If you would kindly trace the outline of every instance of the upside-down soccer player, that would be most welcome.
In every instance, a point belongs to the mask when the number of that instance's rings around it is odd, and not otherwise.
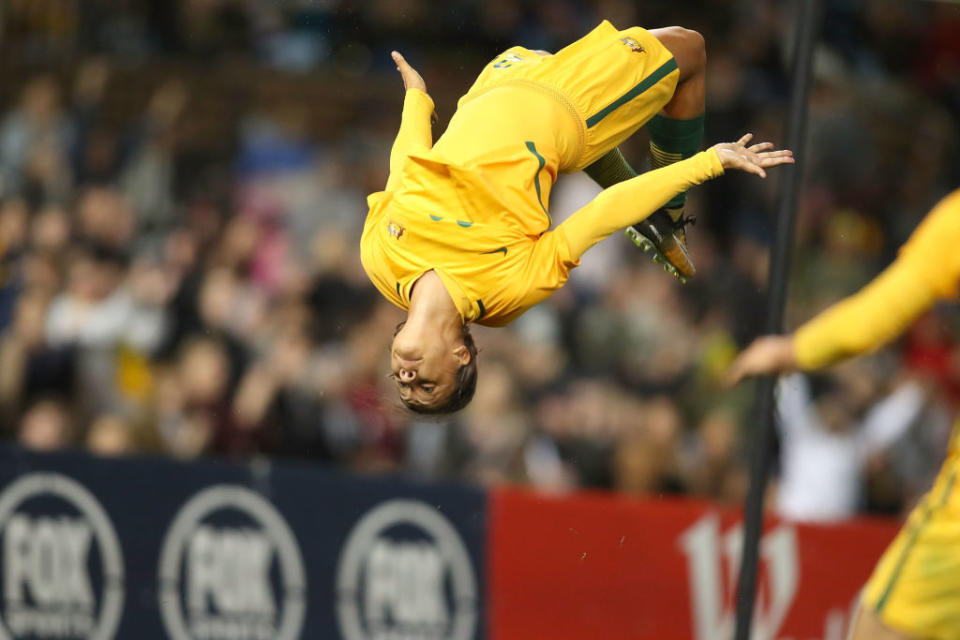
[[[701,35],[678,27],[648,31],[635,27],[621,32],[605,21],[586,36],[553,55],[514,46],[491,62],[461,101],[443,136],[433,145],[431,134],[433,103],[419,74],[397,53],[392,54],[407,87],[401,125],[390,156],[390,176],[384,191],[371,195],[361,243],[362,264],[374,284],[390,301],[409,312],[392,345],[392,370],[403,402],[411,409],[426,413],[455,411],[470,402],[476,382],[476,350],[468,330],[469,323],[503,326],[562,286],[586,250],[613,232],[633,226],[634,240],[681,277],[693,275],[682,234],[684,190],[733,168],[765,176],[764,169],[793,160],[790,151],[771,151],[773,144],[747,146],[750,136],[697,153],[702,138],[705,80],[705,50]],[[550,190],[559,172],[584,170],[606,190],[552,231],[549,210]],[[637,177],[616,147],[643,124],[648,124],[653,165],[660,168]]]
[[[730,369],[731,383],[744,377],[796,370],[815,370],[882,346],[901,334],[912,322],[940,300],[957,298],[960,287],[960,189],[939,203],[914,232],[893,263],[861,291],[817,316],[791,335],[761,337],[743,352]],[[960,490],[956,486],[960,469],[960,421],[954,429],[947,457],[934,485],[910,515],[902,530],[882,557],[862,593],[859,615],[852,631],[851,640],[960,640]]]

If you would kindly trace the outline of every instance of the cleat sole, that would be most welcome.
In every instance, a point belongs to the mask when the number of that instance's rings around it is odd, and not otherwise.
[[[654,243],[631,227],[625,230],[625,235],[638,247],[646,254],[652,253],[651,258],[654,263],[661,265],[666,272],[685,284],[688,280],[659,252]]]

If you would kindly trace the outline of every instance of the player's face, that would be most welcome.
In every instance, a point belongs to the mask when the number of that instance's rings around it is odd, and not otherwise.
[[[447,398],[455,386],[455,377],[461,363],[456,350],[462,344],[449,344],[440,335],[429,338],[414,339],[402,330],[395,336],[391,350],[391,365],[392,375],[401,397],[405,402],[430,407],[437,405]]]

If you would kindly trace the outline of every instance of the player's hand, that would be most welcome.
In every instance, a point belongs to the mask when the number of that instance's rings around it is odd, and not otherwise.
[[[418,89],[424,92],[427,92],[426,84],[422,77],[414,68],[410,66],[402,55],[398,51],[393,51],[391,55],[403,80],[405,89]]]
[[[732,387],[744,379],[749,377],[794,371],[797,367],[792,335],[773,335],[758,338],[738,356],[725,375],[725,381],[727,385]]]
[[[747,146],[754,135],[749,133],[734,143],[721,143],[713,146],[717,152],[724,169],[735,169],[755,174],[762,178],[767,177],[764,169],[784,164],[794,163],[793,152],[789,150],[776,150],[773,143],[765,142]]]

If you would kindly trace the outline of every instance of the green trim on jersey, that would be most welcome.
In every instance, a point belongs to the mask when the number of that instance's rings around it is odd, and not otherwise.
[[[543,169],[545,165],[545,158],[539,154],[533,141],[527,141],[526,144],[527,149],[537,158],[539,165],[536,173],[534,177],[534,184],[539,203],[545,215],[547,212],[542,199],[540,180],[540,173]]]
[[[622,96],[600,111],[586,120],[587,128],[591,128],[600,122],[604,118],[621,106],[643,93],[671,73],[679,68],[674,58],[671,58],[633,88]]]
[[[922,520],[912,529],[909,540],[907,541],[887,584],[876,604],[875,611],[879,614],[886,604],[901,574],[909,554],[915,545],[920,534],[929,522],[935,511],[943,508],[946,504],[954,487],[958,474],[954,471],[948,479],[940,499],[937,504],[927,507]]]

